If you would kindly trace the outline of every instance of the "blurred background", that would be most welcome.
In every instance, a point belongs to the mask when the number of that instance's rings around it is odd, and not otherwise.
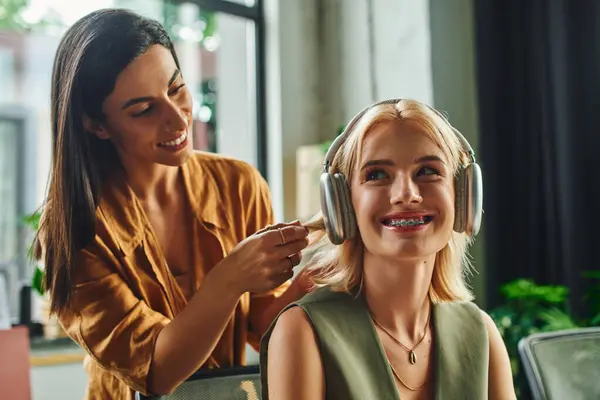
[[[46,312],[45,297],[39,291],[40,267],[27,260],[28,247],[37,223],[35,211],[43,202],[50,165],[50,78],[54,54],[62,33],[80,17],[98,8],[126,7],[161,21],[175,41],[185,78],[194,96],[194,141],[196,148],[238,157],[256,166],[270,183],[277,220],[307,219],[319,209],[318,179],[326,147],[350,118],[368,104],[391,97],[415,98],[444,111],[475,148],[484,176],[484,217],[482,231],[471,251],[476,272],[470,279],[479,305],[494,317],[509,350],[520,398],[528,398],[527,387],[517,353],[517,341],[531,333],[600,325],[600,255],[596,228],[600,222],[600,171],[595,157],[600,144],[600,1],[537,0],[533,1],[457,0],[196,0],[190,1],[136,0],[0,0],[0,287],[0,324],[27,327],[30,335],[29,364],[33,399],[79,399],[87,382],[81,363],[83,356]],[[250,354],[248,363],[256,362],[255,354]]]

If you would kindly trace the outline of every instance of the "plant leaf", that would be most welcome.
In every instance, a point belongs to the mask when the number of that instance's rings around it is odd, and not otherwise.
[[[36,266],[33,276],[32,281],[32,287],[42,296],[43,296],[45,292],[44,287],[44,272],[41,268]]]
[[[552,309],[545,311],[540,312],[539,317],[544,323],[542,330],[545,331],[556,331],[560,330],[577,328],[578,326],[573,320],[571,316],[567,313],[561,310],[556,308],[552,308]]]
[[[22,218],[22,222],[27,226],[28,226],[37,231],[39,228],[39,226],[41,214],[40,212],[36,212],[30,215],[27,215]]]
[[[592,270],[587,270],[582,272],[582,276],[585,278],[594,279],[599,279],[600,281],[600,271]]]

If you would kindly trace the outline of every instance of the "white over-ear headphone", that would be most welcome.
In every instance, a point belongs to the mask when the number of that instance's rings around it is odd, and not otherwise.
[[[390,99],[372,105],[359,112],[350,122],[339,136],[333,142],[327,152],[324,163],[324,172],[320,177],[321,208],[328,237],[332,243],[338,245],[347,240],[354,238],[357,232],[356,218],[350,196],[349,187],[345,176],[340,173],[331,174],[329,170],[337,151],[366,112],[373,107],[384,104],[397,104],[402,99]],[[474,151],[464,136],[457,130],[452,128],[470,159],[469,164],[461,166],[455,177],[455,212],[454,231],[472,236],[478,233],[481,223],[482,215],[483,187],[481,170],[475,159]],[[446,120],[442,114],[433,108],[429,107],[434,112]]]

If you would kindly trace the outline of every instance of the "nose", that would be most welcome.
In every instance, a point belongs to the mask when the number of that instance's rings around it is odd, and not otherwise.
[[[422,197],[419,192],[419,187],[409,175],[406,174],[402,174],[397,176],[390,188],[390,202],[392,205],[397,204],[413,204],[422,202]]]
[[[177,103],[170,101],[166,108],[166,126],[169,131],[174,131],[178,132],[187,130],[188,126],[188,115]]]

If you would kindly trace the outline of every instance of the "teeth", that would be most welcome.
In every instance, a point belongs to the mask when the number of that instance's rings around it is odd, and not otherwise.
[[[422,217],[417,217],[419,218],[401,219],[396,219],[388,220],[386,221],[386,225],[393,226],[410,226],[421,225],[425,223],[424,218]]]
[[[161,143],[160,145],[163,146],[177,146],[183,142],[187,137],[187,132],[184,132],[181,136],[174,140],[166,142]]]

